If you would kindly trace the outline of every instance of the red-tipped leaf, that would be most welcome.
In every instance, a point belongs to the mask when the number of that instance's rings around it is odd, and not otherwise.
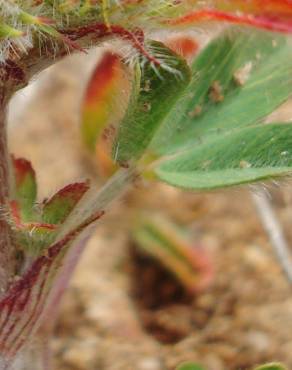
[[[37,192],[37,188],[35,172],[31,164],[28,160],[22,158],[18,158],[12,157],[13,170],[14,178],[14,190],[12,194],[15,210],[17,208],[19,213],[19,217],[24,221],[31,221],[34,213],[33,208],[36,200]]]
[[[53,197],[46,201],[43,207],[42,222],[49,224],[61,224],[67,217],[85,193],[89,188],[88,182],[81,182],[68,185],[57,192]]]
[[[110,51],[106,51],[97,65],[89,81],[85,95],[82,110],[82,123],[81,130],[84,142],[89,149],[94,153],[98,141],[108,136],[111,130],[108,127],[111,123],[120,107],[121,103],[120,100],[122,95],[122,91],[125,87],[125,72],[120,56]]]

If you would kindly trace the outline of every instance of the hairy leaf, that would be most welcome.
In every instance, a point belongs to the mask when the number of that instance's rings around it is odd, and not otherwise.
[[[168,113],[180,97],[188,84],[190,79],[190,72],[189,68],[184,60],[166,47],[162,43],[151,41],[150,48],[152,52],[157,58],[156,62],[147,60],[144,65],[141,71],[141,78],[138,73],[139,90],[134,89],[128,109],[124,118],[120,124],[113,151],[113,158],[118,162],[124,164],[131,160],[137,160],[144,154],[145,150],[149,145],[155,133]]]
[[[272,112],[291,95],[292,69],[291,47],[286,37],[269,33],[265,33],[258,31],[246,32],[238,27],[227,31],[211,42],[200,54],[195,60],[192,66],[193,76],[192,81],[182,99],[168,116],[151,145],[153,150],[160,153],[171,153],[182,147],[191,147],[195,144],[204,136],[213,134],[219,131],[255,124]]]
[[[194,148],[165,159],[158,164],[155,170],[156,174],[160,179],[173,185],[188,189],[201,190],[218,188],[264,180],[289,174],[292,170],[292,125],[288,124],[267,124],[258,126],[241,129],[228,133],[224,133],[211,138],[204,143]]]

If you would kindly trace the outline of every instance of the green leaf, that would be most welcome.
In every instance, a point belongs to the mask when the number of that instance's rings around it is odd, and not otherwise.
[[[182,99],[170,113],[151,144],[153,151],[161,154],[172,153],[179,148],[188,148],[194,146],[204,136],[208,136],[222,131],[246,126],[261,122],[264,118],[291,96],[292,74],[292,67],[291,48],[288,37],[267,32],[246,30],[235,27],[226,31],[210,43],[195,60],[192,66],[193,78]]]
[[[262,365],[255,368],[255,370],[287,370],[287,368],[283,365],[279,363],[271,363],[263,365]]]
[[[186,63],[183,59],[167,48],[161,42],[151,41],[150,48],[152,54],[157,56],[160,61],[160,65],[158,66],[148,60],[140,71],[141,75],[137,78],[140,82],[139,91],[135,90],[130,102],[129,107],[124,118],[121,123],[115,141],[113,151],[113,158],[119,163],[124,164],[131,160],[137,160],[144,154],[145,150],[149,145],[153,137],[163,120],[182,94],[190,80],[190,70]]]
[[[194,148],[165,159],[158,163],[155,169],[158,178],[172,185],[188,189],[199,190],[204,190],[243,184],[272,178],[286,175],[292,172],[292,124],[267,124],[258,126],[235,130],[229,133],[223,133],[214,137],[210,138],[204,143]]]
[[[17,205],[19,209],[20,217],[23,222],[31,221],[34,217],[34,213],[33,208],[36,201],[37,191],[37,186],[36,181],[35,172],[32,167],[30,162],[25,159],[21,158],[16,158],[12,157],[13,166],[14,172],[14,190],[12,194],[13,200],[17,202]]]
[[[63,222],[72,211],[76,205],[85,193],[89,188],[89,183],[75,183],[68,185],[59,191],[50,199],[44,204],[43,209],[42,221],[45,223],[54,224],[59,224]]]
[[[175,369],[177,370],[204,370],[206,369],[201,366],[201,365],[189,362],[185,362],[187,363],[184,363],[180,365]]]
[[[27,255],[36,257],[40,255],[42,251],[46,249],[55,239],[56,235],[56,230],[49,225],[36,223],[35,224],[31,223],[33,224],[22,225],[22,227],[19,227],[14,230],[13,235],[15,240],[25,253]]]

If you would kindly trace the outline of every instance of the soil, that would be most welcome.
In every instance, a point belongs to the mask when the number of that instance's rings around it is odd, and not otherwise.
[[[210,370],[223,370],[248,369],[257,364],[269,361],[281,361],[292,368],[292,302],[291,289],[274,255],[272,248],[259,220],[250,195],[250,188],[205,194],[185,193],[162,184],[156,185],[145,183],[114,206],[112,212],[101,222],[84,253],[63,301],[52,344],[55,370],[172,370],[180,361],[192,360],[200,363]],[[72,58],[47,71],[30,90],[28,97],[24,91],[11,106],[10,139],[11,152],[29,158],[37,171],[40,197],[48,196],[66,183],[85,178],[95,178],[94,161],[87,158],[80,143],[78,129],[79,105],[86,79],[96,57],[94,52],[85,62],[84,57]],[[177,222],[189,226],[193,236],[194,244],[200,244],[211,257],[215,272],[214,279],[209,288],[193,297],[156,261],[137,252],[130,241],[129,230],[137,203],[154,213],[164,212]],[[269,187],[272,200],[289,239],[292,244],[292,230],[290,226],[292,192],[287,185]],[[285,106],[281,114],[288,119],[292,118],[291,104]],[[21,107],[20,101],[27,103],[25,108]]]

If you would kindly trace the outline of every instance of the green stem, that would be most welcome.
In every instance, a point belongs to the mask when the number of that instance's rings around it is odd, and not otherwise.
[[[101,189],[97,190],[94,186],[87,192],[73,212],[70,215],[63,225],[58,238],[61,239],[69,232],[75,229],[80,224],[80,220],[86,220],[92,215],[101,211],[105,211],[108,209],[112,202],[121,197],[128,189],[138,175],[138,171],[136,167],[132,167],[127,169],[120,169],[115,175],[111,177]]]

